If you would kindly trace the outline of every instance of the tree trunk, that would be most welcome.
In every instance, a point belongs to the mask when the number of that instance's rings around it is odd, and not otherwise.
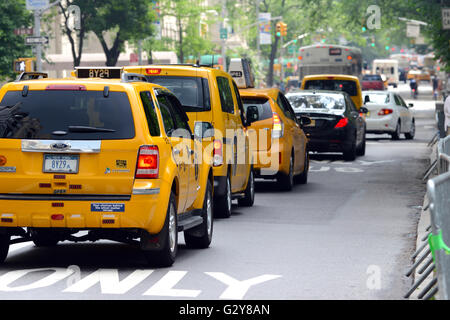
[[[108,66],[115,66],[117,63],[121,50],[122,46],[124,42],[125,41],[120,38],[120,30],[116,35],[113,45],[110,49],[108,47],[104,38],[102,34],[96,34],[101,44],[106,57],[106,61],[105,65]]]
[[[269,68],[266,80],[267,87],[269,87],[269,88],[273,86],[274,74],[274,61],[276,57],[278,47],[279,37],[275,37],[275,41],[271,44],[271,51],[269,59]]]
[[[182,25],[181,18],[178,17],[177,20],[179,35],[179,57],[180,63],[184,63],[184,59],[183,44],[183,30]]]

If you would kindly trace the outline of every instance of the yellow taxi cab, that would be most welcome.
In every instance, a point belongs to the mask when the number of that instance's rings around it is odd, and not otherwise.
[[[251,149],[253,153],[255,177],[271,179],[276,178],[280,189],[288,191],[293,188],[294,183],[307,184],[309,165],[309,160],[307,144],[308,140],[301,127],[289,102],[280,90],[275,88],[267,89],[259,89],[249,88],[240,90],[241,97],[243,101],[244,107],[251,120],[251,125],[249,128],[249,135],[255,134],[255,139],[251,139]]]
[[[348,75],[332,74],[323,74],[319,75],[315,75],[305,76],[302,81],[301,90],[314,90],[343,91],[349,94],[357,109],[359,111],[363,104],[362,91],[360,83],[358,77]]]
[[[248,138],[245,131],[247,125],[242,103],[237,86],[230,75],[224,71],[207,66],[191,65],[153,65],[124,67],[127,72],[144,75],[149,82],[161,85],[169,89],[177,96],[189,118],[189,123],[192,129],[198,121],[211,123],[214,128],[213,161],[215,217],[227,218],[231,216],[232,200],[237,199],[240,206],[253,206],[255,194],[253,173],[248,145]]]
[[[32,241],[38,246],[54,246],[60,241],[93,241],[105,239],[133,244],[139,247],[151,265],[169,266],[174,263],[177,252],[178,231],[184,231],[186,243],[189,247],[206,248],[211,244],[213,225],[213,177],[208,152],[204,152],[202,137],[192,134],[182,107],[175,95],[165,88],[139,79],[140,75],[128,75],[120,68],[77,68],[75,78],[50,79],[43,73],[23,73],[16,81],[4,85],[0,91],[0,262],[5,261],[10,243]],[[88,231],[87,235],[77,236],[80,230]],[[208,161],[194,161],[201,156]]]

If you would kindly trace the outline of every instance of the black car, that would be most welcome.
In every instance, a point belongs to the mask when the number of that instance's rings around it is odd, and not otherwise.
[[[366,141],[365,136],[366,130],[366,126],[363,114],[368,112],[364,106],[358,112],[351,98],[347,93],[338,91],[325,91],[301,90],[286,95],[298,118],[303,125],[303,129],[309,140],[308,146],[310,151],[323,152],[343,152],[345,160],[354,160],[357,155],[361,156],[365,154]]]

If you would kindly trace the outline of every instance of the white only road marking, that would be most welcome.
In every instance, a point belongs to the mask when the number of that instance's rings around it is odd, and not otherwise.
[[[228,286],[226,290],[222,294],[219,299],[242,299],[250,288],[252,286],[275,279],[280,278],[280,275],[271,275],[267,274],[263,275],[257,277],[242,281],[237,280],[229,276],[224,273],[218,272],[206,272],[206,274],[220,281]]]
[[[75,266],[70,266],[67,268],[44,268],[10,271],[0,276],[0,291],[7,292],[27,291],[51,286],[64,279],[67,280],[68,287],[61,292],[68,293],[82,293],[94,286],[100,284],[101,294],[124,294],[145,280],[155,270],[136,270],[122,280],[119,280],[119,269],[99,269],[81,279],[81,272],[79,268]],[[251,287],[283,276],[277,275],[266,274],[245,280],[241,281],[221,272],[205,272],[205,274],[228,286],[220,296],[220,299],[243,299]],[[183,289],[175,289],[175,287],[189,271],[168,271],[164,276],[146,291],[143,295],[149,296],[196,298],[202,291],[201,290]],[[12,287],[10,285],[19,279],[31,273],[42,272],[49,272],[53,273],[26,285]]]
[[[321,169],[315,169],[315,166],[310,166],[309,168],[309,172],[326,172],[330,170],[330,167],[325,166],[321,167],[319,168]]]

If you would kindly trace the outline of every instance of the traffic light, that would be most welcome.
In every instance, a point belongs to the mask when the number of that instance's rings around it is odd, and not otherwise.
[[[13,68],[14,72],[18,73],[27,72],[31,72],[35,70],[34,61],[35,63],[35,58],[17,58],[13,63]]]
[[[276,27],[276,35],[277,37],[281,37],[281,22],[277,22]]]
[[[206,37],[208,32],[208,24],[204,22],[200,22],[200,36],[202,37]]]
[[[280,28],[281,36],[285,37],[286,35],[287,37],[287,24],[282,22],[280,23],[281,29]]]

